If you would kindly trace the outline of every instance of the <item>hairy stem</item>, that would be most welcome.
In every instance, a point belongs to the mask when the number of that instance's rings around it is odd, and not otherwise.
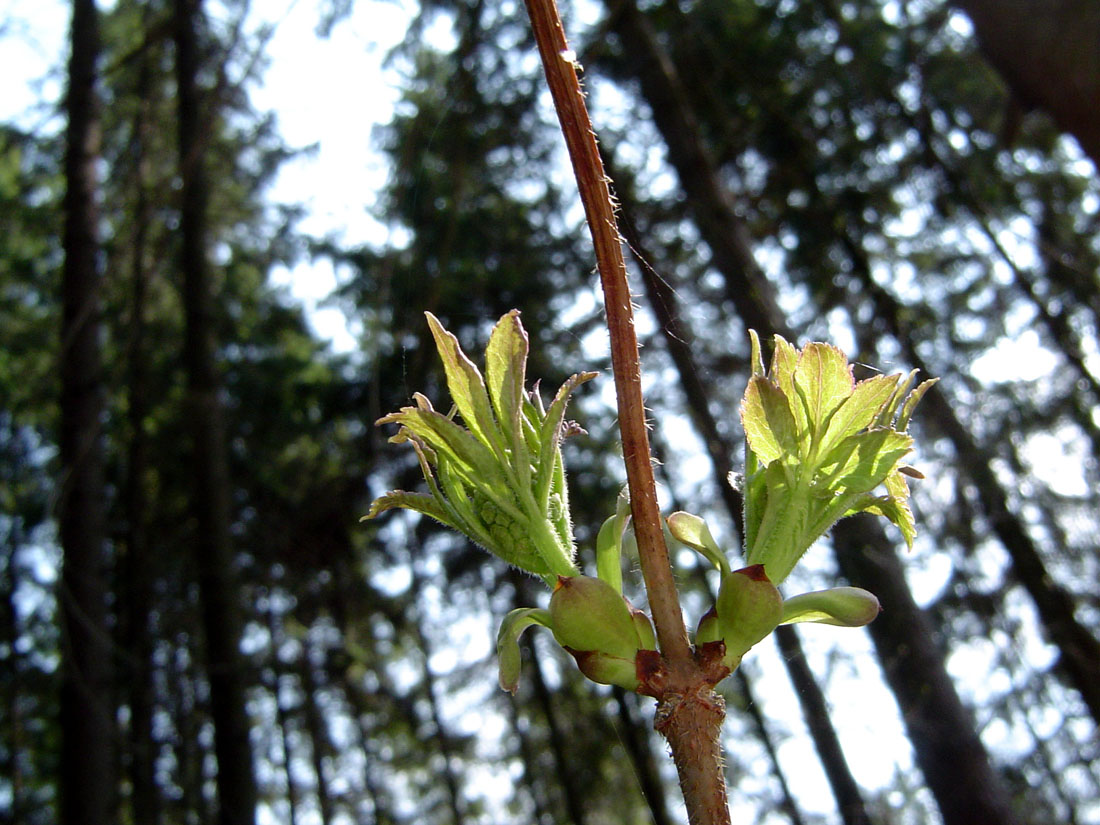
[[[727,672],[696,662],[687,634],[667,550],[657,500],[641,386],[641,370],[629,286],[610,190],[578,78],[574,55],[568,46],[555,0],[525,0],[550,90],[568,149],[593,241],[604,295],[624,457],[642,571],[662,656],[662,677],[649,687],[658,700],[657,728],[668,740],[678,772],[691,825],[730,825],[719,739],[725,708],[711,687]]]
[[[632,514],[641,556],[642,570],[662,652],[669,661],[687,661],[692,658],[668,556],[656,496],[641,388],[640,364],[631,301],[622,249],[608,184],[574,64],[554,0],[526,0],[543,65],[567,145],[593,241],[604,294],[624,456],[630,490]]]

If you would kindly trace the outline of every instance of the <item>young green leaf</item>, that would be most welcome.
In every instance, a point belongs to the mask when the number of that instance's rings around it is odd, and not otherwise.
[[[856,384],[854,389],[829,419],[824,435],[820,439],[818,455],[825,456],[844,439],[870,426],[885,403],[889,400],[897,385],[899,376],[895,375],[878,375]]]
[[[622,571],[621,560],[623,533],[630,515],[629,502],[626,495],[621,494],[618,498],[616,514],[605,520],[598,533],[596,541],[597,576],[613,587],[617,592],[622,593]]]
[[[845,356],[839,349],[830,345],[815,342],[806,345],[799,355],[793,377],[796,397],[790,399],[793,407],[798,401],[803,405],[812,438],[819,438],[833,413],[853,391],[853,378]]]
[[[379,419],[379,424],[397,423],[401,428],[391,441],[412,443],[431,495],[423,498],[397,492],[385,495],[370,512],[372,516],[399,506],[433,515],[508,562],[538,576],[552,586],[558,575],[576,575],[571,523],[560,443],[563,436],[565,407],[570,390],[595,374],[576,375],[559,390],[548,415],[535,392],[528,396],[523,387],[528,342],[517,312],[506,313],[493,330],[486,355],[488,388],[476,367],[463,353],[454,335],[445,330],[434,316],[427,314],[460,420],[439,414],[424,395],[414,394],[415,404]]]
[[[498,426],[493,414],[485,383],[479,370],[464,354],[455,336],[444,329],[436,317],[427,311],[426,316],[440,356],[443,363],[449,391],[466,427],[481,441],[500,455],[503,445]]]
[[[813,622],[845,627],[859,627],[867,624],[877,617],[881,609],[878,599],[868,591],[855,587],[839,587],[830,589],[805,593],[785,600],[782,606],[780,625],[804,622]]]
[[[486,382],[490,399],[509,448],[514,450],[524,445],[520,417],[523,403],[526,361],[528,354],[528,338],[519,320],[519,311],[513,310],[500,319],[490,336],[486,349]]]
[[[594,371],[572,375],[559,389],[540,424],[538,436],[541,447],[538,457],[535,483],[535,501],[541,506],[546,507],[556,467],[555,462],[560,461],[560,447],[565,410],[570,395],[577,387],[597,376]]]
[[[916,403],[932,383],[926,382],[910,392],[915,376],[879,376],[854,384],[851,368],[841,350],[825,344],[809,343],[800,352],[778,335],[767,376],[758,373],[759,343],[752,334],[753,370],[740,411],[748,446],[744,486],[746,558],[750,564],[763,564],[773,582],[782,581],[805,551],[841,517],[862,511],[882,515],[897,525],[909,544],[915,533],[900,462],[912,448],[912,439],[904,432]],[[886,496],[871,494],[880,484],[886,487]]]
[[[906,399],[899,417],[894,427],[901,431],[907,430],[910,419],[917,404],[931,387],[938,382],[939,378],[933,378],[923,382],[914,389]]]
[[[908,435],[891,430],[879,429],[858,433],[845,439],[824,460],[819,486],[834,493],[858,493],[867,492],[885,481],[886,477],[895,469],[905,455],[911,451],[913,442]]]
[[[754,376],[750,379],[741,407],[742,423],[750,449],[765,466],[785,457],[792,459],[799,455],[799,442],[795,419],[788,398],[776,384],[762,377]]]
[[[667,518],[667,522],[670,532],[677,540],[694,549],[698,552],[724,574],[732,571],[724,553],[718,546],[712,535],[706,522],[698,516],[682,511],[674,513]]]

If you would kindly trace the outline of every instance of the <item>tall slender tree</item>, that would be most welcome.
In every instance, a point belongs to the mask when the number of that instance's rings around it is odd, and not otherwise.
[[[178,107],[178,142],[180,182],[180,263],[182,272],[185,331],[183,358],[187,379],[187,405],[190,424],[194,482],[194,555],[198,574],[217,765],[218,815],[219,825],[250,825],[255,821],[257,798],[245,689],[246,679],[240,645],[242,630],[240,595],[234,577],[234,556],[230,535],[230,487],[219,379],[215,356],[214,290],[207,253],[207,214],[209,195],[205,164],[209,135],[199,80],[201,65],[200,27],[203,21],[202,0],[176,0],[174,26]]]
[[[125,700],[129,708],[127,753],[123,763],[128,770],[131,814],[136,822],[158,825],[161,815],[160,795],[155,780],[156,743],[154,737],[155,688],[153,677],[154,630],[152,624],[155,613],[154,570],[148,526],[149,439],[147,429],[151,407],[149,393],[151,357],[148,348],[148,293],[153,269],[150,239],[153,205],[151,181],[154,83],[153,58],[149,49],[143,49],[138,57],[137,101],[131,125],[130,147],[134,164],[131,185],[135,201],[129,234],[129,269],[131,297],[127,321],[128,451],[123,489],[126,527],[124,538],[124,555],[120,562],[119,589],[125,596],[119,618],[121,642],[129,654],[126,658]],[[153,18],[150,7],[143,9],[143,22]]]
[[[100,139],[97,90],[98,14],[94,0],[74,0],[71,26],[65,161],[66,184],[60,368],[61,382],[60,427],[61,489],[58,501],[58,525],[63,557],[59,602],[64,625],[62,646],[60,820],[65,825],[106,825],[114,819],[116,738],[113,724],[112,655],[107,614],[106,550],[102,426],[103,397],[100,313],[101,251],[98,239],[97,178]]]
[[[1026,109],[1039,108],[1049,112],[1060,128],[1074,135],[1085,152],[1100,167],[1100,120],[1095,103],[1100,96],[1100,51],[1095,47],[1100,34],[1100,8],[1087,0],[1011,0],[1007,3],[988,0],[957,0],[957,4],[973,21],[983,52],[1003,76],[1016,97],[1016,105]]]

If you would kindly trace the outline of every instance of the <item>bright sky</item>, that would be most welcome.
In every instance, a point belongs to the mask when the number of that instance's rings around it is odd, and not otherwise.
[[[266,52],[270,60],[263,87],[255,91],[252,99],[259,110],[277,111],[283,137],[290,146],[318,145],[318,151],[285,166],[271,195],[278,202],[301,203],[309,208],[302,230],[319,235],[331,234],[350,243],[385,241],[385,229],[368,214],[387,177],[383,159],[372,151],[371,134],[375,126],[389,122],[398,93],[397,84],[386,80],[382,64],[388,51],[400,42],[415,7],[409,0],[378,0],[356,3],[351,17],[337,26],[327,40],[314,35],[318,19],[317,3],[294,0],[260,0],[252,5],[256,22],[277,22],[277,31]],[[318,333],[333,340],[334,347],[345,352],[355,348],[355,338],[340,310],[317,306],[337,285],[337,274],[328,262],[306,262],[287,272],[275,272],[275,282],[287,283],[295,296],[305,304]]]

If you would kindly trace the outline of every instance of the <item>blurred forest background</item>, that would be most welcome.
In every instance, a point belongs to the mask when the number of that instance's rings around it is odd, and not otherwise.
[[[553,388],[574,371],[602,369],[569,411],[589,432],[565,445],[581,562],[591,570],[593,530],[611,512],[623,478],[594,262],[522,6],[511,0],[423,0],[388,66],[402,88],[393,120],[374,136],[390,167],[375,215],[390,240],[356,247],[300,228],[302,207],[271,202],[269,183],[298,152],[250,98],[265,69],[265,31],[244,28],[248,0],[117,0],[107,9],[75,0],[60,130],[0,127],[0,823],[280,823],[668,825],[685,821],[671,765],[651,728],[652,702],[582,681],[569,661],[531,637],[517,698],[497,689],[492,639],[500,615],[543,598],[538,587],[459,538],[404,513],[359,525],[373,495],[416,484],[416,465],[372,423],[420,391],[447,406],[422,311],[431,310],[476,353],[497,317],[517,306],[534,344],[528,375]],[[905,555],[900,535],[858,518],[843,522],[796,573],[791,592],[847,581],[877,593],[885,611],[866,631],[785,631],[759,647],[727,683],[726,767],[736,823],[1100,824],[1100,279],[1100,190],[1095,161],[1100,37],[1095,2],[860,0],[576,0],[563,5],[633,252],[647,390],[665,505],[704,514],[733,549],[739,515],[725,476],[743,460],[737,406],[747,378],[747,330],[835,342],[863,364],[942,377],[917,414],[916,549]],[[271,273],[313,261],[335,265],[342,284],[329,300],[353,321],[358,347],[338,353],[314,333],[308,315]],[[691,625],[705,607],[707,582],[691,553],[674,553]],[[342,26],[352,0],[318,3],[321,36]],[[335,77],[355,107],[358,77]]]

